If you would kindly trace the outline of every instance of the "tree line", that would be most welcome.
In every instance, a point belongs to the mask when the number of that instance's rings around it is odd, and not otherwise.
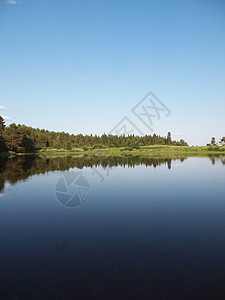
[[[210,145],[214,146],[218,146],[217,145],[215,137],[212,137],[211,139],[211,143],[208,143],[207,146],[212,146]],[[224,144],[225,146],[225,137],[223,137],[219,140],[219,144],[223,146]]]
[[[84,150],[109,147],[124,147],[130,149],[137,149],[141,146],[154,145],[169,145],[184,146],[189,145],[182,139],[179,141],[172,140],[170,131],[165,138],[157,134],[141,136],[128,135],[128,136],[123,135],[119,136],[110,134],[108,135],[104,134],[100,136],[98,135],[84,135],[80,134],[76,135],[63,132],[57,132],[41,129],[37,129],[23,125],[13,123],[6,127],[4,120],[0,115],[0,153],[11,151],[18,153],[34,153],[41,149],[46,149],[50,148],[55,149],[65,149],[69,150],[78,148],[82,148]]]

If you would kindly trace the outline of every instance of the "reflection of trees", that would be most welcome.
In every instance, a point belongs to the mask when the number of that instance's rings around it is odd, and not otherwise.
[[[224,166],[225,164],[225,158],[220,156],[216,156],[218,155],[214,156],[209,156],[210,162],[211,160],[212,165],[214,165],[219,162],[220,163],[221,162]]]
[[[4,175],[2,177],[2,174],[4,174],[6,168],[6,165],[7,159],[4,159],[0,158],[0,190],[1,192],[4,188],[5,178],[4,180]]]
[[[216,162],[215,157],[211,157],[213,158],[210,158],[213,166],[214,164],[215,166],[215,160]]]
[[[81,169],[84,167],[96,167],[100,166],[104,168],[111,167],[119,166],[123,166],[134,167],[138,165],[143,165],[156,168],[158,166],[163,165],[167,165],[168,169],[172,168],[171,167],[172,161],[177,159],[165,158],[144,158],[137,156],[115,157],[103,157],[85,156],[75,157],[70,156],[53,158],[40,158],[29,156],[24,156],[18,157],[11,159],[0,159],[0,191],[4,190],[4,183],[7,181],[13,184],[20,180],[24,180],[33,175],[38,174],[42,174],[51,171],[55,171],[59,170],[61,171],[68,170],[71,168],[76,168]],[[181,162],[185,159],[181,158],[177,160],[180,160]]]
[[[24,156],[18,157],[11,159],[4,158],[0,158],[0,192],[4,189],[5,182],[7,181],[13,184],[20,180],[26,180],[30,176],[37,174],[43,174],[50,171],[55,171],[59,170],[61,171],[68,170],[71,168],[76,168],[81,169],[84,167],[103,167],[103,168],[120,166],[125,167],[125,166],[132,167],[142,165],[155,168],[161,165],[166,165],[170,170],[172,166],[172,161],[178,160],[181,162],[188,158],[170,159],[172,158],[145,158],[137,156],[133,156],[115,157],[116,156],[107,157],[91,156],[85,155],[78,157],[71,156],[52,158],[40,158],[32,156]],[[209,158],[213,164],[217,163],[221,163],[225,166],[225,158],[217,155],[211,156],[210,154]]]

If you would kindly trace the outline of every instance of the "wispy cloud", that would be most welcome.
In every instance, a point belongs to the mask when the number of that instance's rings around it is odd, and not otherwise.
[[[1,115],[3,119],[7,122],[12,122],[13,121],[9,116]],[[5,110],[8,109],[4,106],[0,105],[0,110]]]
[[[23,0],[7,0],[6,3],[12,5],[20,4],[24,2]]]
[[[13,121],[10,117],[6,116],[3,116],[2,114],[3,119],[6,121]]]
[[[7,0],[7,3],[11,5],[14,5],[18,3],[14,0]]]

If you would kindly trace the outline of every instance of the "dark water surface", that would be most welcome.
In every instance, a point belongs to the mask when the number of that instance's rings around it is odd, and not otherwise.
[[[33,159],[28,157],[0,161],[0,299],[225,299],[225,158],[148,159],[132,158],[94,158],[86,157],[74,158],[70,157],[50,159]]]

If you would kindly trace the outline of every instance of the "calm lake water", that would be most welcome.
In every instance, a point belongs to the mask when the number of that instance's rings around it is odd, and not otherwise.
[[[0,299],[225,299],[225,158],[196,157],[173,159],[141,159],[137,157],[115,158],[66,157],[51,159],[19,158],[12,160],[0,160]]]

